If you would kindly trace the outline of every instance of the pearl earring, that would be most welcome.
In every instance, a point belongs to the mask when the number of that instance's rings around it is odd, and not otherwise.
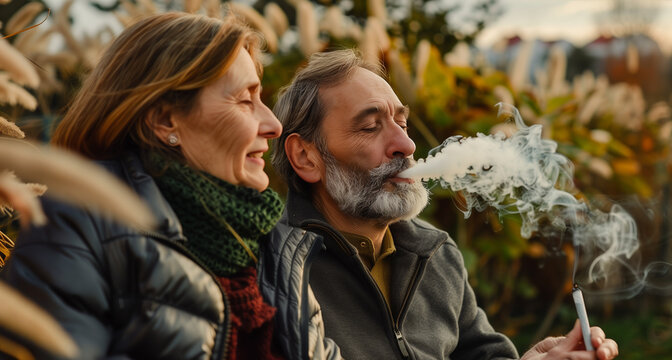
[[[170,134],[168,137],[168,141],[169,145],[174,146],[176,146],[178,143],[178,137],[174,134]]]

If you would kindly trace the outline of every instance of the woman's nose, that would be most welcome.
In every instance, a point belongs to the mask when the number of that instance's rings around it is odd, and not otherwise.
[[[260,110],[260,126],[259,131],[260,135],[266,138],[270,139],[279,137],[282,131],[282,126],[280,122],[272,111],[264,104]]]

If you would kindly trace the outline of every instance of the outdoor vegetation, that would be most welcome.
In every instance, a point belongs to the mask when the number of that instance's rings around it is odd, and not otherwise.
[[[230,3],[230,10],[247,20],[266,40],[265,68],[263,82],[265,102],[272,106],[278,91],[314,51],[356,46],[368,61],[381,61],[387,70],[390,83],[401,99],[411,107],[409,134],[417,144],[416,158],[422,158],[449,136],[515,131],[513,124],[500,122],[494,105],[500,101],[516,105],[527,125],[542,124],[544,137],[557,142],[558,152],[568,157],[574,165],[574,195],[607,213],[613,204],[621,204],[635,219],[639,228],[641,264],[671,260],[670,233],[672,116],[669,96],[650,99],[637,84],[612,81],[585,68],[568,77],[568,56],[552,48],[543,68],[535,69],[534,81],[529,79],[529,55],[522,49],[505,70],[496,67],[468,48],[477,34],[502,11],[496,0],[481,0],[474,8],[466,30],[454,28],[450,23],[452,7],[435,9],[426,5],[431,1],[320,1],[292,0],[275,2],[265,1]],[[520,219],[513,215],[501,216],[491,209],[465,218],[460,209],[460,195],[437,187],[422,217],[451,234],[464,255],[472,286],[495,328],[511,337],[521,352],[544,336],[564,334],[573,325],[576,315],[570,293],[575,255],[570,234],[524,238],[520,236]],[[115,32],[107,27],[94,34],[73,34],[71,0],[50,14],[42,1],[0,0],[1,36],[11,35],[48,18],[43,24],[0,41],[0,144],[21,144],[24,137],[36,142],[48,142],[51,126],[57,123],[67,104]],[[618,342],[624,359],[667,359],[672,357],[672,304],[670,293],[645,291],[629,299],[586,295],[590,320]],[[220,18],[227,8],[220,0],[127,0],[100,2],[90,0],[90,6],[115,14],[120,24],[127,27],[135,18],[151,13],[175,10],[201,13]],[[51,190],[39,185],[27,185],[10,162],[0,160],[0,228],[3,232],[0,262],[10,255],[22,211],[14,212],[8,195],[19,183],[37,195]],[[283,194],[287,189],[269,167],[271,186]],[[52,41],[63,43],[62,48],[53,50]],[[630,62],[630,71],[638,72],[637,63]],[[69,173],[72,178],[88,176],[82,173]]]

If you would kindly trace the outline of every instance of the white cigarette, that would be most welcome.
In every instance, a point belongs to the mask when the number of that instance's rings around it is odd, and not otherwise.
[[[586,310],[583,296],[581,291],[576,284],[572,290],[572,294],[576,308],[582,332],[584,343],[587,351],[593,351],[594,349],[591,342],[590,327]]]

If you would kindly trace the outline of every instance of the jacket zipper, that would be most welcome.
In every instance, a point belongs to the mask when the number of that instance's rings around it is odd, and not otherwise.
[[[216,335],[215,344],[221,343],[220,345],[213,349],[212,359],[222,359],[226,356],[230,339],[231,328],[232,326],[230,316],[230,304],[226,293],[221,285],[217,276],[199,259],[189,250],[179,243],[171,240],[164,235],[156,232],[144,231],[140,231],[139,234],[156,239],[184,255],[198,265],[215,280],[216,284],[220,290],[224,304],[224,308],[225,316],[223,322],[218,325],[220,329]],[[225,338],[221,341],[222,332],[221,329],[225,324]]]
[[[301,310],[304,315],[302,318],[303,324],[303,329],[308,329],[310,320],[308,316],[308,300],[309,278],[310,268],[315,257],[320,251],[323,245],[323,241],[320,236],[313,235],[317,237],[309,250],[304,262],[302,290],[302,308]],[[310,359],[308,345],[308,341],[307,337],[303,343],[303,354],[305,355],[305,359]],[[307,240],[308,236],[305,230],[303,230],[302,238],[300,242],[301,244]]]
[[[389,322],[388,324],[392,330],[400,353],[401,353],[403,359],[410,359],[410,350],[406,344],[403,335],[400,330],[400,322],[401,316],[406,311],[408,300],[410,297],[412,290],[416,288],[419,271],[422,266],[416,266],[415,273],[413,279],[404,297],[404,301],[401,308],[399,317],[395,320],[392,315],[392,312],[382,293],[370,273],[360,261],[361,268],[368,276],[369,280],[378,293],[379,300],[385,304],[386,311]],[[337,242],[341,248],[347,251],[347,253],[351,253],[347,247],[342,244],[343,239],[341,235],[330,228],[324,225],[317,223],[311,223],[304,226],[307,228],[317,228],[330,234]]]

